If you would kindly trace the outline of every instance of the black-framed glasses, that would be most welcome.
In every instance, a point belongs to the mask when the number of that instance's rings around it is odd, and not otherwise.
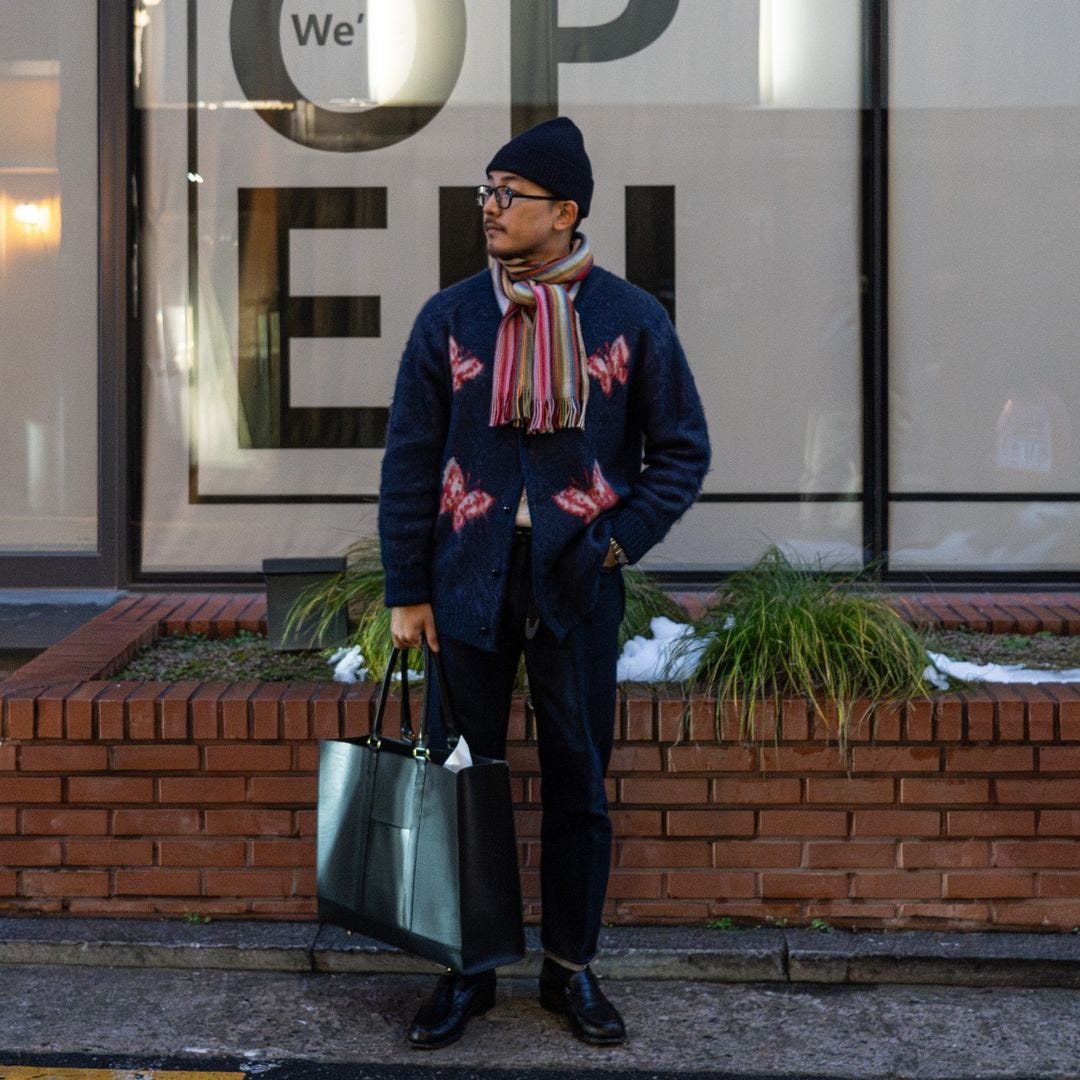
[[[476,190],[477,206],[483,207],[489,198],[494,197],[497,207],[501,209],[509,209],[514,199],[524,199],[546,201],[562,201],[560,196],[545,196],[524,194],[504,185],[499,186],[479,185]]]

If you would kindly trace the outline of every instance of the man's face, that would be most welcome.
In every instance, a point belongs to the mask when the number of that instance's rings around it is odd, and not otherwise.
[[[564,256],[569,251],[577,205],[569,200],[548,201],[536,199],[514,199],[506,209],[499,208],[494,197],[489,197],[483,205],[483,224],[488,254],[498,259],[519,259],[532,264],[540,264]],[[488,174],[490,185],[497,187],[505,186],[522,195],[550,196],[550,192],[531,181],[511,173],[493,172]]]

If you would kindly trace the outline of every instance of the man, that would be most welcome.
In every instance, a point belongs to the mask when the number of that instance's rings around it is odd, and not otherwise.
[[[594,179],[580,130],[562,116],[529,129],[500,148],[478,193],[491,268],[433,296],[419,314],[399,368],[382,473],[379,524],[393,641],[399,648],[426,640],[441,654],[457,727],[475,754],[503,758],[513,682],[523,651],[536,720],[542,780],[542,942],[546,953],[539,984],[541,1004],[568,1017],[577,1036],[595,1045],[624,1042],[624,1023],[592,973],[612,851],[604,781],[613,741],[618,628],[624,605],[620,568],[641,558],[694,501],[708,466],[709,450],[705,419],[689,368],[666,313],[652,297],[596,265],[578,224],[589,212]],[[467,1020],[495,1003],[495,972],[469,977],[446,973],[417,1015],[408,1038],[416,1048],[444,1046],[460,1037]]]

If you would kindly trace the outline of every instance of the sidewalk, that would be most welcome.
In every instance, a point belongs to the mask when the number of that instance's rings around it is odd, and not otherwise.
[[[454,1078],[574,1076],[768,1078],[772,1080],[971,1080],[978,1078],[1064,1080],[1080,1074],[1080,935],[821,932],[799,929],[612,928],[605,930],[598,969],[610,996],[624,1012],[632,1038],[622,1049],[598,1050],[577,1042],[536,1002],[537,941],[531,930],[527,960],[501,972],[498,1007],[472,1022],[462,1042],[432,1055],[409,1050],[402,1037],[406,1024],[430,985],[431,966],[362,938],[310,923],[209,923],[0,918],[0,998],[4,1019],[0,1066],[18,1053],[79,1053],[243,1063],[244,1070],[286,1080],[293,1062],[350,1064],[350,1075]]]
[[[945,985],[1080,988],[1080,934],[823,931],[776,928],[721,930],[704,928],[622,926],[603,929],[597,970],[611,980],[677,980],[728,983],[748,982],[841,984],[902,983]],[[0,917],[0,964],[14,964],[362,974],[426,974],[440,969],[371,939],[312,922],[222,921],[199,925],[169,920],[149,920]],[[528,956],[520,963],[499,971],[509,977],[533,977],[539,970],[541,956],[537,927],[526,927]]]

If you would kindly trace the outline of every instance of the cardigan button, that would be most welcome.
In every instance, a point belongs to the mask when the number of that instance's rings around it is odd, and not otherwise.
[[[501,569],[497,568],[493,568],[491,571],[491,577],[498,578],[501,574]]]
[[[487,636],[489,629],[485,624],[479,627],[479,632],[483,635]]]
[[[501,507],[502,511],[507,513],[511,512],[512,508],[512,507],[508,505],[505,505]]]

